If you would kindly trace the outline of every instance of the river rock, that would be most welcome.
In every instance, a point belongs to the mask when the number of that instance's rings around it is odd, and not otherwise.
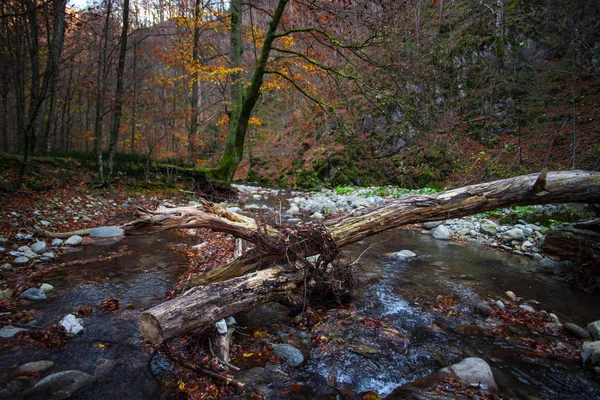
[[[497,300],[496,302],[496,306],[501,310],[505,310],[506,306],[505,305],[501,300]]]
[[[296,215],[300,213],[300,211],[298,207],[295,203],[292,203],[290,207],[287,211],[288,214],[292,215]]]
[[[46,252],[44,253],[43,253],[41,258],[45,258],[51,260],[52,260],[56,257],[55,253],[51,252]]]
[[[555,276],[559,276],[563,277],[569,275],[573,270],[573,263],[568,260],[560,261],[556,261],[546,257],[541,260],[539,264],[538,270],[541,272],[550,274]]]
[[[506,241],[518,240],[522,240],[524,237],[524,233],[522,229],[518,228],[514,228],[507,231],[502,234],[502,239]]]
[[[498,232],[498,226],[494,223],[490,221],[486,221],[480,225],[480,232],[491,236],[495,236]]]
[[[301,365],[304,360],[303,354],[296,348],[288,344],[278,344],[273,346],[273,353],[278,356],[284,359],[290,366],[295,367]]]
[[[93,238],[104,238],[115,237],[124,235],[124,231],[122,228],[115,226],[106,226],[104,227],[99,227],[90,229],[89,236]]]
[[[403,250],[396,253],[396,257],[402,259],[410,258],[418,256],[415,253],[409,250]]]
[[[13,294],[13,290],[9,288],[2,290],[0,290],[0,299],[6,299],[11,298]]]
[[[238,214],[243,215],[243,210],[239,207],[228,207],[225,209],[229,212]]]
[[[97,379],[93,376],[80,371],[74,370],[68,370],[49,375],[38,382],[35,386],[24,393],[24,397],[35,397],[53,400],[65,399],[71,397],[74,393],[95,383]]]
[[[440,240],[449,240],[451,236],[451,234],[448,228],[444,225],[440,225],[434,229],[432,233],[433,237]]]
[[[514,292],[510,291],[506,291],[505,294],[509,299],[513,301],[517,301],[517,297]]]
[[[84,328],[81,324],[81,319],[76,318],[73,314],[68,314],[58,323],[64,327],[67,332],[72,335],[76,335],[83,332]]]
[[[56,238],[52,240],[51,245],[53,247],[58,247],[62,246],[64,242],[63,240],[59,238]]]
[[[81,244],[83,240],[83,239],[81,236],[77,235],[72,235],[74,236],[70,236],[64,243],[65,245],[72,246],[77,246]]]
[[[456,364],[447,367],[440,370],[440,373],[447,374],[451,374],[456,376],[460,379],[465,381],[471,385],[479,385],[487,389],[497,390],[497,385],[495,381],[491,370],[488,364],[483,359],[475,357],[469,357]]]
[[[31,246],[31,250],[37,254],[41,254],[46,248],[46,243],[43,241],[38,241]]]
[[[13,262],[16,264],[25,264],[29,262],[31,260],[28,257],[24,256],[18,256]]]
[[[324,218],[324,217],[320,212],[316,212],[310,216],[311,219],[318,220],[323,220]]]
[[[52,285],[45,283],[44,283],[38,288],[45,293],[48,293],[54,290],[54,287]]]
[[[585,365],[589,363],[592,366],[600,365],[600,341],[595,341],[593,342],[585,342],[582,347],[582,353],[581,353],[583,364]]]
[[[426,222],[422,223],[422,225],[425,229],[429,229],[430,230],[435,228],[444,223],[442,222],[444,221],[428,221],[430,222]]]
[[[10,263],[7,263],[3,264],[0,268],[4,271],[9,271],[13,269],[12,265]]]
[[[586,330],[579,326],[573,323],[564,323],[563,325],[563,329],[568,333],[577,338],[582,339],[590,339],[590,335]]]
[[[15,374],[19,375],[22,374],[26,374],[34,372],[40,373],[45,371],[51,368],[55,365],[54,362],[46,360],[42,360],[40,361],[36,361],[27,363],[20,366],[15,370]]]
[[[25,291],[19,296],[20,298],[32,301],[42,301],[47,299],[47,297],[45,293],[41,290],[37,288],[30,288]]]
[[[19,332],[29,330],[27,329],[15,327],[10,327],[6,326],[0,329],[0,338],[9,338],[14,336]]]
[[[482,300],[475,305],[475,312],[481,316],[485,318],[494,313],[494,311],[492,307],[488,304],[488,302]]]
[[[599,341],[600,337],[600,320],[591,323],[587,325],[587,329],[590,333],[593,338]]]
[[[524,304],[523,304],[519,306],[519,308],[527,312],[535,312],[535,309],[528,305]]]

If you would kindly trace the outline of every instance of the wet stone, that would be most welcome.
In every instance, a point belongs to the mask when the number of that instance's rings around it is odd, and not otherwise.
[[[24,393],[24,397],[30,397],[43,396],[44,399],[48,399],[55,400],[68,398],[78,391],[95,383],[97,379],[93,376],[85,373],[81,371],[73,370],[64,371],[49,375],[38,382],[35,386]]]
[[[47,299],[47,297],[45,293],[41,290],[37,288],[30,288],[25,291],[19,296],[20,298],[32,301],[42,301]]]
[[[83,239],[81,236],[77,235],[74,235],[70,237],[64,242],[65,245],[74,246],[80,245],[82,243]]]
[[[12,265],[10,263],[7,263],[3,264],[0,268],[4,271],[9,271],[13,269]]]
[[[120,236],[124,236],[124,231],[122,228],[114,226],[107,226],[105,227],[101,227],[90,229],[89,234],[90,238],[104,238]]]
[[[39,254],[44,251],[46,247],[46,243],[43,241],[38,241],[31,246],[31,250],[36,253]]]
[[[600,365],[600,341],[595,341],[593,342],[585,342],[582,347],[582,352],[581,354],[584,365],[589,363],[590,365],[595,366]]]
[[[451,234],[448,228],[444,225],[439,225],[432,233],[433,237],[440,240],[449,240],[451,236]]]
[[[25,374],[35,372],[40,373],[45,371],[51,368],[55,365],[54,362],[46,360],[41,360],[39,361],[29,362],[20,366],[15,370],[15,374],[19,375],[20,374]]]
[[[48,293],[54,290],[54,287],[52,285],[45,283],[43,283],[40,287],[39,289],[45,293]]]
[[[28,257],[24,256],[18,256],[13,262],[16,264],[25,264],[29,262],[31,260]]]
[[[472,385],[477,385],[488,389],[495,390],[498,388],[489,365],[482,358],[469,357],[454,365],[440,370],[441,373],[452,374]]]
[[[26,331],[28,329],[13,327],[12,329],[6,326],[0,329],[0,338],[9,338],[15,336],[18,332],[22,331]]]
[[[284,359],[290,366],[295,367],[301,365],[304,360],[304,356],[299,350],[292,346],[288,344],[278,344],[273,346],[273,353],[278,356]]]
[[[56,238],[52,240],[51,245],[53,247],[58,247],[62,246],[64,242],[63,240],[59,238]]]
[[[564,325],[563,323],[563,328],[566,332],[575,337],[581,339],[590,339],[590,335],[586,330],[579,326],[573,323],[565,323]]]
[[[591,323],[587,325],[587,329],[590,333],[593,338],[599,341],[600,337],[600,320]]]

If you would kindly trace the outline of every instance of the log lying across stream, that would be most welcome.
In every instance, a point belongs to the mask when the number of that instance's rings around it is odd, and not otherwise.
[[[206,228],[228,233],[253,243],[255,247],[238,258],[188,282],[189,286],[200,286],[191,289],[178,298],[149,309],[142,314],[139,325],[142,335],[155,345],[194,329],[207,326],[224,317],[273,299],[277,295],[294,287],[298,260],[308,268],[305,257],[320,254],[328,263],[340,248],[381,232],[408,224],[462,217],[500,208],[525,205],[559,203],[585,203],[600,204],[600,173],[589,171],[544,172],[464,187],[430,195],[415,195],[392,201],[381,206],[369,208],[319,224],[310,224],[282,228],[261,224],[249,217],[229,212],[214,204],[206,202],[199,206],[161,209],[155,211],[143,210],[139,219],[123,226],[127,234],[144,234],[171,229],[190,228]],[[320,279],[327,279],[327,275],[321,272]]]

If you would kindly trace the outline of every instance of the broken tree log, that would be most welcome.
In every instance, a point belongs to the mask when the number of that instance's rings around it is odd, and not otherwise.
[[[229,212],[213,203],[205,202],[198,206],[175,208],[161,208],[155,211],[140,209],[141,218],[122,226],[126,235],[151,233],[170,229],[193,228],[207,228],[228,233],[253,243],[255,247],[238,258],[201,277],[189,279],[189,286],[204,285],[187,292],[181,297],[162,304],[144,312],[140,319],[140,328],[144,336],[155,345],[194,329],[210,325],[222,318],[271,299],[294,287],[292,275],[271,268],[274,264],[293,265],[297,259],[305,266],[305,275],[309,267],[306,257],[320,254],[322,263],[312,267],[319,279],[328,279],[326,267],[340,248],[381,232],[408,224],[462,217],[505,207],[555,203],[585,203],[600,204],[600,172],[586,171],[570,171],[544,172],[459,188],[431,195],[410,196],[334,219],[322,224],[309,224],[281,228],[259,223],[252,218]],[[331,282],[340,282],[332,277]]]
[[[278,268],[270,268],[225,281],[190,289],[181,296],[156,306],[142,313],[139,322],[140,329],[144,337],[155,346],[159,346],[166,340],[182,335],[191,329],[210,326],[221,319],[263,303],[276,300],[295,288],[295,273],[284,273]]]

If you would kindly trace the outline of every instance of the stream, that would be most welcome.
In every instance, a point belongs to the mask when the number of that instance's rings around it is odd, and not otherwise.
[[[340,394],[373,391],[382,397],[407,398],[394,389],[426,377],[442,367],[472,356],[483,358],[492,366],[501,397],[520,399],[592,399],[600,397],[600,381],[577,360],[535,356],[522,342],[483,334],[486,322],[473,311],[473,305],[483,298],[506,301],[505,291],[509,290],[526,300],[536,300],[536,309],[555,313],[562,321],[582,325],[600,319],[599,294],[586,294],[556,280],[537,273],[532,260],[477,245],[438,240],[414,230],[396,229],[371,237],[344,249],[344,254],[361,262],[360,283],[351,308],[326,310],[344,323],[326,320],[311,332],[302,332],[283,317],[277,326],[279,340],[292,339],[300,344],[306,361],[286,376],[286,384],[294,383],[307,388],[303,393],[274,394],[271,398],[341,398]],[[15,378],[11,370],[24,363],[43,359],[55,362],[52,372],[75,369],[99,376],[98,383],[74,395],[75,399],[167,399],[169,395],[153,375],[164,378],[170,368],[159,361],[148,368],[151,350],[144,346],[137,327],[140,312],[160,302],[173,287],[186,262],[182,254],[171,249],[175,244],[197,244],[172,232],[133,237],[84,246],[82,251],[64,255],[59,262],[90,258],[126,247],[130,254],[107,262],[65,267],[42,277],[56,288],[46,302],[30,304],[23,309],[34,310],[32,325],[45,326],[56,323],[64,316],[89,306],[93,311],[84,317],[85,333],[69,339],[63,350],[48,350],[34,346],[11,349],[0,354],[0,393],[18,393],[31,385]],[[262,307],[236,318],[250,330],[271,322],[269,308]],[[440,298],[455,299],[454,313],[435,311]],[[120,309],[113,313],[103,312],[99,305],[106,299],[118,299]],[[382,321],[389,335],[365,326],[364,321]],[[418,257],[403,260],[393,254],[404,249],[412,250]],[[315,338],[327,343],[315,346]]]

